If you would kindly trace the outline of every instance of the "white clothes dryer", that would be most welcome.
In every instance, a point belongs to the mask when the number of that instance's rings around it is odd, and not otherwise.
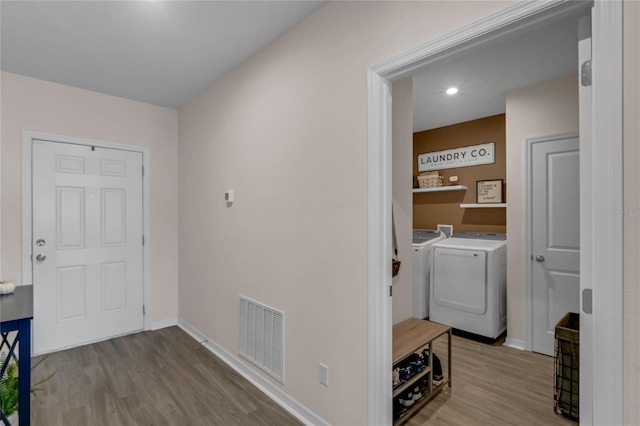
[[[450,326],[457,329],[494,339],[506,330],[506,234],[460,232],[447,239],[438,242],[433,245],[434,250],[431,277],[430,320]]]
[[[429,317],[430,276],[432,251],[432,245],[445,237],[440,231],[421,229],[413,229],[413,266],[412,315],[417,318],[423,319]]]

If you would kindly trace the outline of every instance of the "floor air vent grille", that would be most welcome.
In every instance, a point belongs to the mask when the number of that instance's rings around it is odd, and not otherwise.
[[[284,313],[240,295],[239,316],[239,354],[257,365],[284,384]]]

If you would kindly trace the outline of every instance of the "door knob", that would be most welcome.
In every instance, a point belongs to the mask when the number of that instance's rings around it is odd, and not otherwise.
[[[36,260],[40,262],[44,261],[45,259],[46,261],[46,255],[42,254],[37,254],[36,256]]]
[[[544,262],[545,258],[543,257],[545,256],[539,255],[536,256],[536,261],[539,262]]]

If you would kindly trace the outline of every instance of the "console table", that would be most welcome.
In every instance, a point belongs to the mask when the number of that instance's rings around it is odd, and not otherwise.
[[[32,286],[17,286],[14,293],[0,296],[0,333],[1,337],[0,350],[6,346],[9,351],[0,368],[0,378],[4,374],[9,362],[14,358],[16,345],[18,345],[18,413],[20,426],[28,426],[30,422],[30,398],[31,376],[31,321],[33,317],[33,295]],[[0,418],[4,425],[9,426],[9,422],[0,408]]]

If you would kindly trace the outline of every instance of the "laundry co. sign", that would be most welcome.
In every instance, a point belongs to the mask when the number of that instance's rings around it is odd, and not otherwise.
[[[434,152],[421,154],[418,155],[418,171],[420,172],[445,169],[471,166],[494,163],[495,142],[483,144]]]

